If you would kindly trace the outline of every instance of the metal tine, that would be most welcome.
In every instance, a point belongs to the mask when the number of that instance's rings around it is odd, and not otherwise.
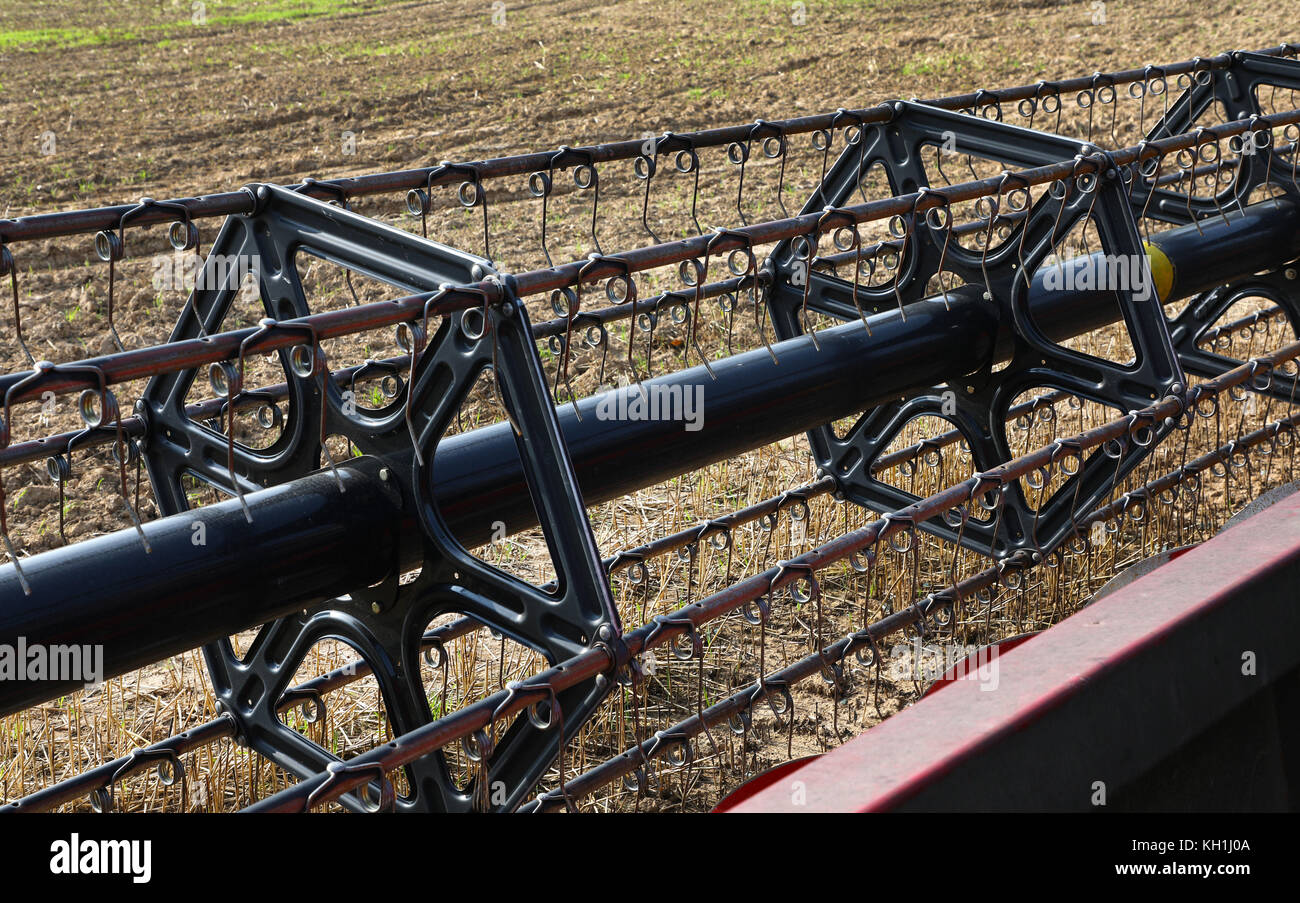
[[[1018,256],[1021,274],[1028,282],[1031,278],[1025,271],[1023,253],[1024,243],[1029,224],[1028,212],[1032,204],[1031,186],[1021,175],[1004,169],[1000,176],[997,191],[997,202],[994,206],[995,210],[1001,208],[1001,200],[1005,197],[1008,209],[1014,214],[1027,214],[1020,225],[1020,238],[1018,246]],[[1018,183],[1014,187],[1007,191],[1008,182]],[[985,256],[989,248],[986,242]],[[992,230],[992,221],[990,221],[990,234]],[[987,285],[987,273],[985,269],[986,287]],[[982,267],[986,259],[982,259]],[[989,288],[990,298],[992,293]]]
[[[648,216],[651,186],[658,167],[659,141],[652,137],[648,137],[642,142],[640,154],[633,161],[633,173],[636,178],[644,182],[644,188],[642,201],[641,224],[653,244],[662,244],[660,237],[649,225]],[[665,141],[671,133],[666,132],[664,137]]]
[[[100,423],[107,414],[112,414],[116,435],[112,450],[112,456],[118,460],[120,488],[123,503],[134,525],[146,553],[151,553],[151,547],[145,534],[136,507],[132,505],[127,490],[126,464],[129,458],[135,455],[138,464],[139,447],[124,437],[120,409],[111,391],[105,386],[100,393]],[[136,482],[137,502],[139,486]]]
[[[602,262],[599,252],[592,252],[585,263],[580,267],[571,292],[553,292],[552,297],[553,305],[563,301],[563,313],[566,323],[566,330],[562,341],[561,358],[557,373],[554,395],[557,404],[560,404],[558,388],[561,379],[568,393],[570,402],[576,417],[581,421],[582,417],[577,405],[576,394],[572,386],[569,375],[569,369],[574,318],[581,311],[581,298],[582,282],[592,268]]]
[[[736,200],[736,210],[742,226],[749,226],[749,221],[743,210],[743,196],[746,166],[751,154],[752,142],[760,135],[767,124],[765,120],[757,119],[751,128],[744,142],[734,141],[728,145],[727,152],[728,160],[734,165],[739,166],[739,173]]]
[[[528,191],[530,195],[541,200],[542,204],[540,227],[540,244],[548,266],[554,266],[554,261],[549,251],[547,239],[549,208],[549,199],[553,186],[553,161],[551,168],[544,172],[540,170],[533,172],[528,179]]]
[[[713,246],[717,241],[721,233],[717,233],[711,238],[703,258],[692,258],[680,262],[678,269],[679,278],[689,288],[693,289],[692,311],[686,318],[686,329],[687,335],[684,343],[686,347],[693,347],[711,377],[717,379],[709,361],[699,343],[698,332],[699,328],[698,319],[703,287],[707,280],[708,265]]]
[[[592,212],[590,228],[590,234],[596,254],[603,256],[604,253],[599,241],[597,229],[600,193],[600,183],[598,171],[594,163],[594,157],[590,151],[573,150],[567,146],[562,146],[560,153],[573,154],[583,161],[573,168],[574,181],[579,190],[592,192]]]
[[[853,302],[868,336],[872,335],[870,324],[861,305],[859,295],[861,271],[865,259],[861,253],[861,235],[855,218],[843,208],[828,206],[823,209],[823,215],[818,224],[818,228],[830,214],[843,215],[849,222],[836,228],[832,235],[832,243],[837,251],[851,253],[852,255],[854,274],[852,296]]]
[[[826,173],[829,167],[829,157],[833,142],[835,127],[833,123],[831,128],[814,130],[810,138],[810,143],[813,149],[821,152],[821,170],[819,178],[819,188],[825,181]]]
[[[1144,140],[1139,146],[1139,160],[1135,163],[1136,173],[1134,184],[1139,179],[1150,182],[1150,186],[1147,192],[1147,196],[1138,219],[1138,225],[1143,230],[1144,242],[1149,245],[1151,240],[1148,212],[1160,181],[1160,174],[1164,165],[1164,153],[1158,153],[1153,157],[1143,158],[1143,154],[1149,142]],[[1153,170],[1148,164],[1154,162]]]
[[[770,159],[780,158],[780,163],[776,193],[779,207],[784,217],[788,218],[790,214],[785,204],[783,194],[788,153],[788,143],[784,129],[772,124],[770,128],[776,133],[763,140],[763,154]]]
[[[900,286],[908,245],[908,240],[914,227],[915,217],[920,200],[929,189],[923,187],[918,190],[917,198],[913,202],[911,211],[906,217],[896,214],[890,218],[888,227],[891,235],[895,238],[900,240],[900,246],[897,252],[897,266],[894,273],[893,282],[894,293],[901,319],[906,322],[907,317]]]
[[[481,207],[483,212],[482,221],[483,242],[484,248],[483,257],[491,262],[489,227],[488,198],[484,188],[478,167],[469,163],[456,163],[449,161],[442,161],[437,166],[430,169],[426,176],[426,196],[431,197],[433,179],[445,173],[456,173],[466,175],[467,179],[457,187],[457,200],[466,210]]]
[[[11,283],[15,333],[16,339],[25,357],[29,367],[35,366],[35,360],[24,340],[23,334],[15,260],[9,248],[0,239],[0,277],[8,275]]]
[[[737,290],[738,297],[747,281],[749,286],[751,299],[755,312],[755,327],[774,363],[780,363],[762,325],[762,313],[766,306],[760,298],[758,287],[758,260],[753,248],[753,238],[746,233],[731,232],[732,237],[743,242],[742,246],[734,249],[728,253],[728,270],[735,276],[742,278]]]
[[[932,231],[941,231],[945,234],[937,267],[937,273],[946,310],[951,310],[944,270],[944,266],[952,236],[953,219],[950,201],[945,193],[931,189],[926,189],[924,193],[930,196],[939,197],[943,206],[931,207],[925,211],[924,222]],[[934,218],[939,211],[942,211],[942,220],[938,221]],[[921,196],[919,195],[916,203],[920,202]]]
[[[484,337],[487,333],[491,331],[493,386],[497,401],[516,436],[522,436],[523,432],[516,421],[510,406],[506,402],[501,386],[499,371],[499,343],[498,334],[494,326],[489,308],[490,296],[487,290],[474,287],[463,287],[459,290],[472,294],[480,295],[482,299],[482,307],[480,313],[482,320],[482,332],[477,336],[473,336],[470,330],[466,330],[466,335],[476,341]],[[486,281],[499,286],[501,281],[499,276],[490,275]],[[466,321],[462,313],[462,329]]]
[[[1197,216],[1192,210],[1191,201],[1195,185],[1195,170],[1197,153],[1189,148],[1183,148],[1176,153],[1175,161],[1179,169],[1178,190],[1185,196],[1185,209],[1188,218],[1197,230],[1199,235],[1203,236],[1204,232]]]
[[[135,206],[123,212],[119,218],[116,232],[109,230],[100,231],[95,236],[94,243],[97,256],[109,264],[109,274],[106,313],[110,335],[119,351],[126,350],[116,329],[114,317],[115,264],[124,258],[124,229],[129,222],[150,210],[171,211],[179,217],[169,228],[169,242],[175,250],[197,249],[199,241],[198,228],[193,222],[188,208],[183,204],[170,201],[159,201],[143,196]],[[15,310],[17,296],[15,287]]]
[[[797,285],[802,281],[802,292],[800,314],[800,325],[811,340],[816,351],[821,349],[815,330],[810,324],[808,316],[808,306],[812,277],[812,265],[817,256],[819,233],[827,214],[823,213],[810,233],[792,238],[790,245],[794,269],[792,281]]]
[[[138,451],[126,440],[122,426],[120,408],[102,370],[95,366],[84,363],[46,369],[45,374],[57,369],[62,373],[81,372],[90,374],[95,379],[95,386],[82,391],[78,400],[78,412],[86,426],[83,431],[69,440],[66,464],[66,476],[71,474],[71,455],[76,445],[98,430],[109,428],[109,420],[113,420],[114,440],[111,454],[117,461],[119,469],[120,491],[124,505],[132,521],[146,554],[152,551],[138,515],[131,503],[127,490],[126,464],[132,453]]]
[[[435,169],[430,169],[427,174],[425,188],[410,188],[406,194],[405,203],[408,214],[421,220],[421,234],[423,238],[428,238],[428,216],[431,210],[432,179]]]
[[[245,374],[246,349],[251,342],[268,334],[277,323],[271,318],[263,318],[259,323],[258,329],[243,340],[240,345],[236,369],[225,362],[214,362],[209,368],[209,382],[217,397],[225,399],[221,407],[219,416],[226,416],[227,450],[227,461],[230,484],[240,503],[246,521],[252,524],[253,518],[234,468],[235,444],[235,416],[238,403],[242,399]]]
[[[116,330],[114,319],[114,302],[115,264],[124,255],[122,229],[120,224],[117,233],[107,230],[99,232],[95,238],[95,246],[97,255],[109,264],[107,302],[107,319],[110,336],[119,351],[124,351],[125,348]]]

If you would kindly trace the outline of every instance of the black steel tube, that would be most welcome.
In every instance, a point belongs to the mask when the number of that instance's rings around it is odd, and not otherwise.
[[[329,470],[246,496],[251,523],[236,499],[144,524],[150,552],[131,528],[23,559],[22,568],[34,591],[25,597],[10,563],[0,575],[0,640],[17,667],[0,680],[0,716],[82,688],[88,680],[105,679],[166,658],[336,595],[340,586],[365,586],[383,579],[397,564],[393,557],[401,527],[399,493],[367,470],[379,462],[361,460],[338,471],[345,493]],[[35,669],[16,659],[20,647],[44,650],[52,662],[54,647],[93,647],[79,674],[33,680]]]
[[[951,311],[940,298],[909,305],[906,322],[894,311],[871,317],[872,337],[857,321],[818,331],[815,340],[798,338],[773,345],[776,362],[765,347],[711,363],[716,380],[701,365],[643,383],[650,398],[661,390],[702,393],[701,429],[690,431],[682,421],[602,419],[598,410],[615,392],[580,400],[581,420],[569,404],[559,408],[560,421],[587,504],[605,501],[849,415],[924,386],[974,371],[991,355],[998,324],[994,306],[982,301],[974,287],[950,292]],[[504,522],[509,533],[536,524],[509,424],[503,423],[448,438],[438,447],[433,468],[434,493],[445,518],[463,544],[473,546],[489,540],[494,522]]]
[[[133,529],[25,559],[21,565],[34,593],[25,597],[13,564],[0,566],[0,644],[24,637],[28,643],[104,644],[104,677],[112,676],[379,579],[390,567],[402,526],[399,503],[382,482],[361,472],[377,464],[365,461],[343,475],[349,491],[341,496],[329,471],[247,496],[255,519],[247,524],[236,501],[146,524],[154,552],[146,556]],[[817,345],[807,336],[773,345],[774,358],[763,348],[712,363],[714,379],[701,365],[646,382],[645,388],[703,392],[701,429],[689,431],[681,420],[607,419],[597,413],[613,393],[580,401],[581,421],[567,404],[558,413],[587,504],[604,501],[975,370],[995,354],[999,331],[996,306],[982,299],[982,287],[968,286],[910,306],[906,322],[894,310],[871,317],[871,335],[856,321],[817,332]],[[510,427],[503,424],[451,437],[438,446],[433,469],[434,493],[452,530],[469,547],[487,541],[499,520],[513,531],[536,524]],[[1171,231],[1157,238],[1174,268],[1169,301],[1204,287],[1202,273],[1217,272],[1216,284],[1294,258],[1300,251],[1297,207],[1285,201],[1252,206],[1228,221]],[[1118,311],[1098,302],[1105,295],[1039,289],[1032,296],[1048,334],[1061,339],[1113,321]],[[0,713],[11,712],[74,688],[69,684],[0,682]],[[207,521],[208,546],[200,551],[192,546],[192,522]]]

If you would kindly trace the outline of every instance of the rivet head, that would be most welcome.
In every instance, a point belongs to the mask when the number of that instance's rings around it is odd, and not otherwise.
[[[391,477],[391,471],[386,467],[382,467],[379,472],[379,477],[381,481],[387,482]]]
[[[373,614],[377,614],[381,613],[382,609],[382,605],[378,602],[372,602],[370,607]]]

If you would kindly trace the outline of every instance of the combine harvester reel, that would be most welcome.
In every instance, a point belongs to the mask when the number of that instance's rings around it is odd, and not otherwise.
[[[243,744],[297,780],[250,803],[251,811],[303,811],[335,803],[353,811],[557,811],[620,784],[638,803],[726,735],[745,770],[756,719],[768,717],[793,749],[795,683],[820,676],[837,702],[852,682],[879,681],[887,636],[990,628],[997,592],[1023,599],[1039,566],[1054,572],[1055,620],[1070,613],[1058,593],[1066,556],[1093,554],[1096,531],[1146,523],[1161,498],[1180,541],[1202,533],[1200,475],[1292,452],[1297,342],[1236,358],[1218,336],[1281,319],[1300,330],[1294,283],[1300,240],[1296,47],[1282,48],[934,100],[391,173],[0,221],[0,262],[17,301],[20,243],[94,234],[110,269],[124,259],[126,226],[167,225],[176,248],[196,250],[198,218],[226,217],[167,343],[126,349],[107,309],[115,353],[1,376],[0,470],[42,462],[62,495],[89,448],[108,446],[130,528],[23,557],[20,528],[0,519],[0,642],[102,643],[108,678],[202,647],[218,712],[211,721],[8,802],[6,810],[41,811],[84,800],[111,809],[117,784],[156,766],[186,786],[183,757],[216,740]],[[820,479],[602,557],[588,509],[806,432]],[[290,709],[323,716],[324,696],[367,675],[376,681],[389,736],[357,755],[338,755],[285,722]],[[353,199],[402,191],[427,236],[433,192],[451,186],[476,231],[482,214],[483,254],[468,253],[354,212]],[[522,679],[486,684],[480,696],[446,706],[446,673],[457,642],[481,630],[545,661]],[[489,183],[521,177],[540,209],[540,268],[506,267],[490,254]],[[737,577],[731,555],[746,526],[772,537],[782,512],[807,525],[813,501],[844,500],[842,529]],[[600,166],[629,165],[648,243],[613,254],[602,248]],[[470,550],[538,526],[555,579],[516,577]],[[85,429],[16,441],[21,406],[75,393]],[[1160,116],[1143,106],[1139,144],[1099,143],[1092,105],[1115,105],[1118,91],[1160,104]],[[702,173],[711,152],[726,153],[739,225],[704,230]],[[698,424],[603,415],[635,394],[682,398],[698,390],[706,409]],[[821,184],[798,215],[784,210],[786,167],[794,135],[811,135]],[[677,700],[645,723],[655,651],[693,669],[694,705]],[[622,727],[579,774],[565,758],[580,730],[614,707],[632,709],[631,745]],[[706,673],[706,654],[728,624],[746,632],[758,674]],[[650,197],[683,184],[691,191],[687,237],[663,242]],[[0,684],[0,715],[10,715],[79,689],[75,681]],[[649,615],[651,559],[673,553],[686,567],[686,589]],[[588,257],[555,261],[556,209],[578,199]],[[389,336],[401,353],[342,367],[327,358],[333,341]],[[329,639],[352,647],[360,661],[295,685],[312,649]],[[777,168],[779,219],[746,215],[746,188]],[[342,274],[355,303],[333,306],[303,274],[314,265]],[[457,420],[484,385],[503,419],[466,429]],[[160,517],[146,520],[129,492],[128,468],[145,468]],[[942,474],[945,462],[970,473],[938,487],[887,477],[891,467]],[[655,371],[656,329],[675,329],[681,369]],[[727,352],[704,349],[702,304],[717,300]],[[1076,91],[1088,116],[1083,137],[1063,137],[1062,106]],[[778,668],[767,636],[786,617],[801,628]],[[1259,397],[1258,421],[1226,421],[1220,403]],[[922,539],[943,548],[944,574],[919,578]],[[725,579],[692,583],[701,555],[725,556]],[[594,393],[575,391],[576,359],[600,361]],[[420,666],[442,668],[444,697],[434,708]],[[852,580],[846,614],[828,600],[841,570]],[[736,325],[752,305],[752,348],[735,351]],[[666,270],[682,285],[651,296],[640,288]],[[148,379],[135,405],[119,404],[113,389]],[[880,591],[886,557],[912,576]],[[247,259],[257,294],[250,326],[242,267]],[[360,303],[353,275],[378,288],[382,300]],[[557,197],[560,174],[573,174],[574,195]],[[1051,441],[1035,441],[1024,423],[1050,427]],[[1272,302],[1234,321],[1243,300]],[[622,585],[645,594],[630,609]],[[617,362],[628,386],[605,378]],[[232,637],[257,630],[242,652]]]

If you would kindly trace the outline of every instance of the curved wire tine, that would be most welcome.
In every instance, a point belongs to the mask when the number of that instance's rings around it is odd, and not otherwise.
[[[246,357],[249,344],[267,335],[279,324],[271,318],[261,318],[256,330],[240,342],[237,358],[237,368],[234,374],[224,373],[221,383],[214,383],[214,389],[224,389],[225,400],[218,415],[226,418],[228,476],[233,490],[239,500],[246,522],[252,524],[253,518],[235,470],[235,416],[239,403],[247,396],[243,389],[246,372]],[[215,375],[222,365],[215,363],[209,372]]]
[[[579,270],[574,289],[575,302],[566,313],[566,333],[564,350],[567,358],[574,323],[586,316],[581,310],[581,284],[591,268],[601,265],[614,266],[620,271],[606,281],[606,296],[611,303],[631,305],[628,338],[628,355],[627,362],[635,382],[637,375],[633,355],[634,344],[632,338],[636,325],[638,293],[636,283],[629,265],[626,260],[618,256],[609,256],[592,253]],[[601,383],[603,378],[605,356],[608,352],[608,338],[603,324],[597,319],[597,326],[600,330],[602,348]],[[574,401],[576,414],[576,397],[570,388],[570,396]],[[622,286],[622,295],[617,294],[615,285]],[[566,369],[566,387],[568,386]]]
[[[1008,198],[1007,206],[1014,213],[1027,213],[1020,225],[1020,236],[1017,252],[1020,273],[1026,279],[1027,285],[1031,283],[1030,277],[1025,271],[1023,252],[1025,239],[1028,231],[1029,221],[1028,212],[1032,205],[1031,184],[1021,175],[1004,169],[999,178],[996,209],[1000,210],[1002,197]],[[1019,208],[1009,200],[1015,192],[1023,192],[1024,206]],[[1007,191],[1007,182],[1016,182],[1016,186]],[[993,229],[990,223],[990,234]],[[986,242],[985,254],[988,246]]]
[[[341,493],[346,491],[336,464],[327,444],[327,419],[328,389],[330,382],[328,367],[324,351],[321,347],[315,325],[310,322],[279,322],[271,318],[263,318],[259,323],[259,331],[241,342],[240,353],[242,359],[248,344],[258,335],[265,335],[276,330],[306,333],[309,342],[291,349],[291,370],[300,378],[313,380],[317,384],[321,399],[319,446],[335,478]],[[297,353],[299,348],[307,349],[302,354]],[[250,516],[246,509],[246,517]]]
[[[707,243],[705,252],[701,259],[684,260],[679,268],[679,274],[686,274],[688,262],[693,270],[694,282],[687,282],[694,290],[694,300],[690,331],[691,335],[690,342],[712,378],[717,379],[712,367],[699,342],[699,314],[708,273],[710,257],[717,252],[716,247],[723,240],[740,241],[743,247],[733,249],[733,255],[737,250],[747,254],[746,271],[750,268],[753,256],[752,249],[752,242],[746,234],[723,228],[716,228]],[[732,275],[739,275],[732,266],[729,261],[728,268]]]
[[[1241,136],[1239,140],[1243,142],[1243,152],[1245,148],[1245,143],[1249,142],[1253,149],[1251,153],[1264,152],[1266,159],[1266,170],[1262,185],[1267,185],[1271,183],[1271,173],[1274,156],[1274,146],[1275,142],[1272,127],[1263,122],[1264,117],[1258,114],[1251,116],[1249,131]],[[1257,144],[1255,136],[1262,133],[1268,137],[1265,144],[1262,148]],[[1240,210],[1241,200],[1239,193],[1236,198]],[[1240,178],[1240,169],[1236,177]]]
[[[86,427],[68,440],[66,465],[61,467],[61,475],[64,479],[71,474],[72,453],[76,446],[98,431],[111,428],[114,432],[112,454],[118,463],[121,497],[146,553],[151,553],[151,546],[143,530],[142,523],[130,499],[127,489],[126,465],[138,452],[138,447],[128,441],[122,428],[121,411],[103,370],[91,364],[79,363],[57,366],[48,362],[40,362],[37,369],[31,376],[12,387],[5,400],[5,427],[4,444],[7,444],[11,393],[51,374],[86,373],[92,378],[91,385],[83,391],[77,407]],[[86,393],[91,393],[98,397],[99,405],[97,412],[87,401]],[[4,541],[8,542],[6,529]],[[111,427],[106,421],[113,420]]]
[[[562,359],[557,372],[557,386],[556,393],[558,397],[558,383],[562,379],[575,415],[580,422],[582,418],[576,400],[576,393],[572,386],[569,375],[569,367],[574,323],[581,310],[582,283],[588,276],[591,269],[605,263],[615,262],[616,259],[606,258],[598,252],[593,252],[588,256],[588,260],[580,267],[574,282],[573,294],[571,302],[562,292],[560,297],[566,297],[565,314],[566,325],[562,351]],[[617,263],[625,265],[624,261],[617,258]],[[625,276],[629,284],[631,276]]]
[[[762,138],[765,131],[773,133],[767,137],[774,137],[784,145],[784,130],[760,118],[756,119],[743,143],[736,141],[731,143],[727,149],[728,159],[735,165],[740,166],[736,199],[736,211],[743,227],[750,223],[743,210],[743,199],[744,181],[747,163],[751,155],[754,141]],[[782,178],[784,173],[784,161],[783,159]]]
[[[151,546],[144,532],[140,518],[128,495],[126,468],[128,459],[139,454],[138,446],[126,440],[123,429],[120,408],[113,398],[112,392],[105,386],[101,394],[101,411],[112,410],[114,414],[115,437],[112,454],[117,460],[119,468],[119,485],[123,503],[134,525],[145,552],[151,554]]]
[[[392,810],[395,800],[395,793],[392,783],[380,763],[352,763],[336,760],[328,762],[324,774],[326,779],[304,799],[301,811],[305,813],[314,808],[322,798],[333,798],[333,788],[354,775],[371,775],[371,779],[380,785],[379,798],[372,807],[372,811],[383,812]],[[368,783],[362,786],[369,787]]]
[[[997,93],[988,89],[978,89],[975,95],[974,107],[979,117],[998,122],[1004,121],[1001,96]],[[987,111],[993,110],[994,115],[990,116]]]
[[[763,154],[771,159],[779,156],[780,164],[778,178],[778,185],[776,190],[778,205],[784,217],[789,218],[790,214],[784,200],[783,194],[786,169],[788,158],[788,142],[785,130],[776,124],[768,124],[768,130],[774,133],[763,141]],[[768,142],[776,140],[775,151],[768,153]]]
[[[527,716],[532,726],[541,731],[548,731],[554,728],[558,729],[559,742],[556,763],[559,779],[559,791],[568,812],[578,812],[567,790],[564,764],[566,740],[564,733],[564,716],[558,693],[551,680],[541,674],[521,681],[512,681],[506,686],[507,694],[489,717],[488,728],[494,740],[496,722],[515,699],[521,694],[542,691],[547,695],[548,714],[544,723],[537,713],[537,702],[527,708]]]
[[[457,189],[457,198],[462,207],[469,209],[481,206],[483,213],[482,226],[484,250],[483,257],[491,263],[488,202],[487,194],[482,185],[482,180],[478,167],[469,163],[457,163],[449,161],[442,161],[435,167],[431,168],[426,176],[426,184],[430,191],[434,179],[446,173],[464,174],[467,178]]]
[[[644,139],[641,146],[641,154],[634,161],[634,176],[645,183],[642,201],[641,224],[651,239],[652,244],[662,244],[659,236],[650,226],[648,220],[648,211],[652,184],[658,167],[658,156],[660,152],[660,140],[652,136]],[[666,131],[662,140],[667,140],[672,133]]]
[[[678,269],[679,278],[691,289],[691,312],[686,321],[687,335],[683,345],[694,349],[712,379],[717,379],[709,361],[700,345],[698,336],[699,328],[699,311],[703,288],[707,280],[709,260],[712,246],[716,241],[716,234],[710,241],[702,258],[690,258],[680,262]]]
[[[1156,193],[1159,189],[1160,175],[1164,165],[1165,158],[1163,153],[1158,153],[1153,157],[1145,157],[1145,152],[1150,143],[1144,140],[1139,145],[1139,154],[1138,159],[1134,164],[1137,168],[1134,184],[1139,179],[1150,180],[1150,186],[1139,217],[1139,225],[1143,231],[1145,244],[1150,244],[1150,229],[1148,215],[1149,208]],[[1148,175],[1144,170],[1146,161],[1155,161],[1155,168]]]
[[[179,212],[184,228],[184,234],[187,241],[185,247],[197,246],[197,228],[193,225],[188,208],[182,204],[171,201],[158,201],[143,196],[135,206],[125,211],[119,216],[116,233],[111,230],[103,230],[95,235],[96,255],[109,264],[109,275],[106,311],[107,323],[111,338],[119,351],[126,350],[115,325],[114,304],[116,262],[124,258],[124,230],[129,221],[152,209]],[[188,240],[193,236],[193,244]]]
[[[1085,157],[1081,154],[1076,156],[1073,170],[1068,178],[1049,183],[1048,188],[1048,196],[1058,202],[1057,209],[1048,243],[1049,248],[1056,249],[1058,234],[1065,210],[1069,203],[1071,195],[1076,185],[1076,181],[1080,174],[1080,167]],[[1057,268],[1063,270],[1065,265],[1064,259],[1057,252]],[[1056,193],[1058,184],[1060,195]]]
[[[902,321],[906,322],[907,316],[901,292],[902,273],[905,265],[909,239],[915,226],[915,221],[918,205],[929,189],[922,187],[918,191],[913,201],[911,210],[906,217],[897,214],[890,219],[890,231],[894,238],[899,239],[899,247],[897,251],[897,267],[893,279],[893,289],[897,305]],[[897,234],[893,227],[896,222],[902,234]]]
[[[733,276],[739,277],[741,281],[737,287],[737,295],[742,292],[747,282],[755,312],[755,326],[774,363],[780,363],[763,327],[762,314],[765,305],[760,299],[758,288],[758,260],[753,248],[753,239],[749,234],[730,230],[718,230],[719,235],[740,242],[740,246],[732,249],[728,255],[728,269]],[[744,258],[743,268],[736,264],[736,254],[742,254]],[[711,248],[713,243],[723,240],[715,237],[710,243]]]
[[[127,755],[122,763],[108,779],[100,790],[111,792],[111,787],[150,763],[157,763],[158,776],[164,785],[169,786],[179,780],[181,787],[181,812],[188,808],[188,779],[186,770],[179,754],[174,749],[168,748],[149,749],[135,748]],[[171,771],[170,779],[163,778],[163,763],[169,764]]]
[[[530,175],[528,182],[528,190],[530,194],[542,201],[542,206],[540,228],[540,244],[548,266],[553,268],[554,262],[548,247],[548,240],[549,198],[553,189],[554,166],[552,161],[545,172],[539,170]]]
[[[705,231],[698,218],[698,204],[700,196],[700,176],[701,168],[698,147],[694,135],[667,131],[658,139],[647,138],[642,146],[641,167],[636,172],[637,178],[644,178],[647,184],[643,202],[642,221],[643,226],[656,244],[662,243],[660,237],[648,225],[648,206],[650,183],[657,169],[657,155],[673,154],[673,167],[676,172],[685,175],[692,175],[692,195],[690,215],[697,235],[703,235]]]
[[[1217,210],[1225,225],[1230,224],[1219,198],[1223,166],[1221,165],[1222,153],[1218,138],[1212,134],[1205,136],[1208,131],[1206,127],[1196,129],[1192,160],[1193,172],[1193,187],[1195,168],[1198,161],[1213,165],[1215,185],[1211,193]],[[1214,147],[1213,160],[1204,160],[1201,148]],[[1191,194],[1189,189],[1189,203]]]
[[[980,213],[981,206],[987,209],[987,227],[984,232],[980,262],[981,271],[983,276],[985,287],[984,299],[992,302],[994,298],[987,266],[987,259],[989,251],[993,244],[993,234],[996,223],[1000,215],[1002,194],[999,188],[998,193],[981,197],[975,200],[976,215],[983,217]]]
[[[872,330],[860,301],[860,278],[863,259],[861,252],[862,248],[861,235],[856,218],[846,209],[827,205],[817,225],[818,231],[830,230],[833,226],[827,221],[833,217],[838,217],[845,221],[832,232],[832,243],[837,251],[852,253],[854,276],[853,282],[852,300],[868,336],[872,336]],[[848,240],[842,240],[846,235]]]
[[[590,234],[596,254],[603,256],[604,252],[601,247],[597,233],[598,211],[600,195],[600,182],[593,155],[590,151],[576,150],[564,144],[552,159],[551,167],[553,172],[556,160],[565,154],[576,157],[580,162],[573,167],[575,184],[582,192],[590,189],[592,193],[592,213],[590,227]]]
[[[937,267],[937,272],[946,310],[951,310],[947,287],[947,281],[944,277],[944,266],[952,236],[953,220],[950,201],[946,193],[927,187],[920,189],[914,206],[913,217],[917,207],[925,196],[938,197],[942,205],[927,208],[924,217],[925,225],[933,231],[941,229],[944,233],[944,238]],[[937,224],[932,215],[939,210],[943,211],[942,223]]]
[[[459,291],[482,296],[483,304],[481,314],[483,321],[484,337],[491,331],[493,388],[498,402],[515,435],[519,437],[523,434],[501,389],[499,365],[499,338],[489,308],[491,296],[487,290],[476,287],[467,286],[458,288]],[[501,283],[500,277],[491,274],[486,281],[500,287]],[[510,298],[506,297],[502,303],[512,303]]]
[[[12,302],[16,340],[24,355],[29,367],[34,367],[35,360],[26,343],[23,336],[21,314],[19,303],[19,295],[16,271],[17,267],[13,256],[6,244],[0,238],[0,276],[9,275],[12,292]]]
[[[821,348],[815,329],[810,324],[808,316],[808,303],[810,295],[812,276],[812,263],[817,256],[818,234],[816,225],[814,230],[802,236],[797,236],[791,243],[793,259],[792,264],[802,277],[802,293],[800,309],[800,326],[809,337],[816,351]],[[799,253],[800,242],[802,242],[803,254]]]

